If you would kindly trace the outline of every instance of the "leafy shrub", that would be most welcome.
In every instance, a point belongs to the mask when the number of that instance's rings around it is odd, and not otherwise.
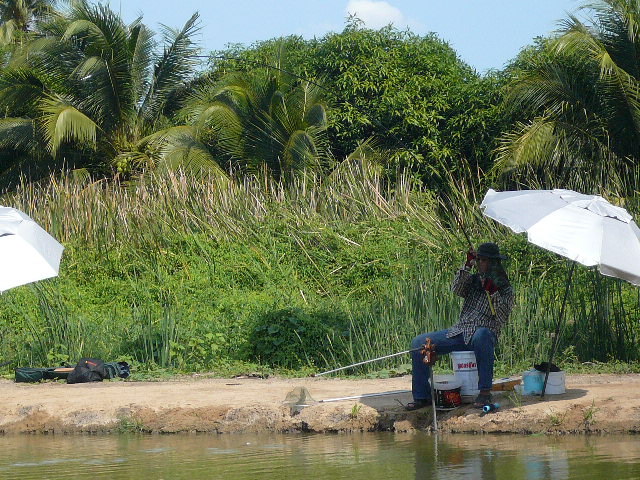
[[[335,343],[342,342],[346,321],[340,314],[336,315],[323,310],[312,313],[308,313],[300,308],[289,307],[267,312],[258,316],[252,330],[249,342],[251,353],[259,362],[289,368],[299,368],[304,366],[323,365],[328,364],[326,356],[329,351],[338,351],[343,350]]]

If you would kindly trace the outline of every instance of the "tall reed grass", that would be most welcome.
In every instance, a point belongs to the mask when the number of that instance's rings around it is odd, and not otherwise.
[[[461,302],[450,293],[450,282],[468,247],[460,223],[473,243],[497,240],[511,257],[508,269],[517,293],[516,307],[500,342],[498,360],[511,369],[543,359],[550,349],[551,335],[562,299],[567,267],[555,256],[530,245],[483,216],[478,207],[486,186],[478,175],[460,181],[445,177],[447,195],[424,191],[402,174],[393,187],[375,173],[356,163],[345,163],[328,178],[302,174],[286,185],[253,175],[234,180],[191,176],[181,173],[147,174],[135,182],[77,181],[71,176],[57,176],[37,185],[24,183],[2,203],[22,209],[67,246],[59,279],[7,292],[5,306],[0,305],[0,322],[9,332],[0,343],[1,354],[27,364],[87,356],[121,357],[141,364],[204,370],[226,360],[255,361],[249,336],[257,317],[290,306],[312,311],[330,304],[348,322],[339,342],[328,342],[327,350],[310,356],[310,346],[300,343],[301,357],[316,368],[332,367],[407,349],[411,338],[420,332],[447,327],[456,321]],[[560,349],[572,346],[579,360],[636,360],[640,300],[635,287],[583,270],[576,278]]]

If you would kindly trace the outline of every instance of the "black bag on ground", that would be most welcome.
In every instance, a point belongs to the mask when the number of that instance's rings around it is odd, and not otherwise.
[[[84,383],[102,381],[107,377],[107,371],[104,364],[104,361],[100,359],[90,358],[81,358],[77,365],[75,367],[72,372],[70,372],[67,378],[67,383],[71,384],[80,383]]]

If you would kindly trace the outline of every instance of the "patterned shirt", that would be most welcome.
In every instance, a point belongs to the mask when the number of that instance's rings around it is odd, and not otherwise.
[[[510,284],[492,294],[491,299],[496,313],[495,317],[492,313],[487,294],[482,286],[479,274],[472,274],[467,270],[463,268],[457,272],[452,285],[452,292],[464,298],[458,323],[451,327],[447,334],[447,339],[462,333],[465,343],[469,343],[477,328],[486,327],[492,330],[498,338],[501,328],[507,323],[514,302],[514,291]]]

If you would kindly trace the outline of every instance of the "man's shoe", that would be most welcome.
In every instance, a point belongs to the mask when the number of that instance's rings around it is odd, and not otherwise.
[[[412,411],[427,407],[432,405],[432,400],[430,399],[419,399],[409,403],[404,407],[408,411]]]
[[[480,393],[476,398],[474,404],[474,408],[483,408],[483,407],[492,403],[492,396],[489,392],[489,394],[484,394]]]

